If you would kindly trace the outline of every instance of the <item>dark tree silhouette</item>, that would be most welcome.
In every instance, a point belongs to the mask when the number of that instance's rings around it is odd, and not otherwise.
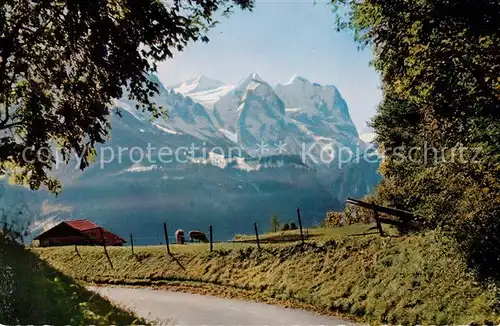
[[[95,154],[95,145],[106,140],[110,128],[108,120],[112,99],[121,97],[126,91],[139,108],[153,112],[153,116],[159,116],[163,111],[148,99],[157,91],[157,84],[148,78],[149,73],[156,71],[156,63],[172,56],[174,51],[181,51],[189,42],[199,40],[208,41],[206,33],[216,22],[213,17],[214,12],[230,13],[234,6],[251,10],[253,0],[171,0],[98,0],[92,1],[70,0],[3,0],[0,5],[0,174],[10,174],[16,183],[29,185],[34,190],[46,185],[49,190],[57,192],[61,186],[57,180],[47,174],[55,162],[55,155],[49,149],[58,148],[63,159],[67,161],[73,152],[82,157],[80,168],[84,169],[90,164]]]
[[[383,98],[372,124],[377,134],[377,142],[385,158],[380,169],[383,179],[377,195],[391,206],[412,210],[426,218],[428,224],[450,232],[472,266],[477,266],[488,275],[492,274],[500,280],[500,274],[495,267],[500,257],[500,119],[500,2],[496,0],[411,1],[403,0],[380,1],[376,0],[333,0],[339,12],[338,28],[351,28],[361,46],[369,44],[374,48],[373,66],[381,73]]]

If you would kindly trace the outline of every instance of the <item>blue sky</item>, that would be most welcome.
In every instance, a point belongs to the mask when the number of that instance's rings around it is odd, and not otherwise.
[[[366,129],[366,123],[373,115],[381,96],[379,75],[369,65],[372,55],[371,49],[359,52],[349,32],[337,33],[334,28],[335,15],[328,4],[321,2],[314,4],[312,0],[296,1],[258,1],[253,12],[237,11],[228,18],[221,18],[218,26],[209,32],[210,43],[190,43],[185,50],[159,66],[159,77],[164,84],[171,85],[201,75],[220,80],[228,84],[234,84],[251,73],[255,72],[272,85],[287,82],[295,73],[315,82],[335,85],[348,103],[353,121],[361,133]]]

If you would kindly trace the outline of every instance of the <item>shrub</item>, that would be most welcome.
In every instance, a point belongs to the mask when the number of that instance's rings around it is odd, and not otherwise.
[[[342,226],[362,223],[367,224],[374,222],[372,210],[357,206],[353,205],[346,205],[344,212],[338,212],[334,211],[328,212],[324,223],[326,227],[337,227]],[[361,201],[370,202],[375,202],[375,198],[372,196],[365,196]]]
[[[345,218],[345,225],[350,225],[359,223],[363,223],[367,224],[373,222],[373,214],[372,210],[357,206],[351,205],[347,205],[344,212]]]
[[[271,231],[273,232],[277,232],[279,230],[280,224],[279,220],[277,215],[273,215],[271,218],[270,223],[271,227]]]
[[[325,226],[330,228],[342,226],[345,220],[345,214],[342,212],[329,211],[331,212],[327,212],[327,215],[325,219]]]

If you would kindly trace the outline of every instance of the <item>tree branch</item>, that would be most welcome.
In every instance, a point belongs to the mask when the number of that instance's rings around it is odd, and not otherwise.
[[[2,130],[11,129],[11,128],[24,125],[27,126],[27,123],[20,121],[16,122],[15,122],[3,125],[0,125],[0,130]]]
[[[19,36],[20,29],[26,24],[30,17],[37,17],[41,13],[43,5],[39,4],[35,9],[33,13],[29,13],[23,17],[20,17],[14,27],[6,37],[4,37],[5,43],[6,44],[4,48],[1,55],[2,59],[0,69],[0,98],[4,95],[6,99],[5,108],[5,116],[0,125],[0,129],[6,129],[5,126],[10,118],[9,103],[9,96],[5,93],[10,87],[14,81],[17,71],[15,70],[12,74],[9,84],[5,85],[3,81],[4,81],[7,70],[7,65],[10,57],[13,53],[14,47],[15,42]],[[17,62],[17,58],[18,57],[14,56],[14,68]]]

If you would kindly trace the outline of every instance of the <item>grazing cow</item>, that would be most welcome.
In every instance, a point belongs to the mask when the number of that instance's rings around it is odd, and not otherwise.
[[[183,230],[182,229],[178,229],[175,233],[176,241],[177,244],[184,244],[185,240],[185,235]]]
[[[196,230],[193,230],[189,232],[190,242],[196,241],[200,242],[207,243],[209,242],[207,237],[206,234],[200,231]]]

